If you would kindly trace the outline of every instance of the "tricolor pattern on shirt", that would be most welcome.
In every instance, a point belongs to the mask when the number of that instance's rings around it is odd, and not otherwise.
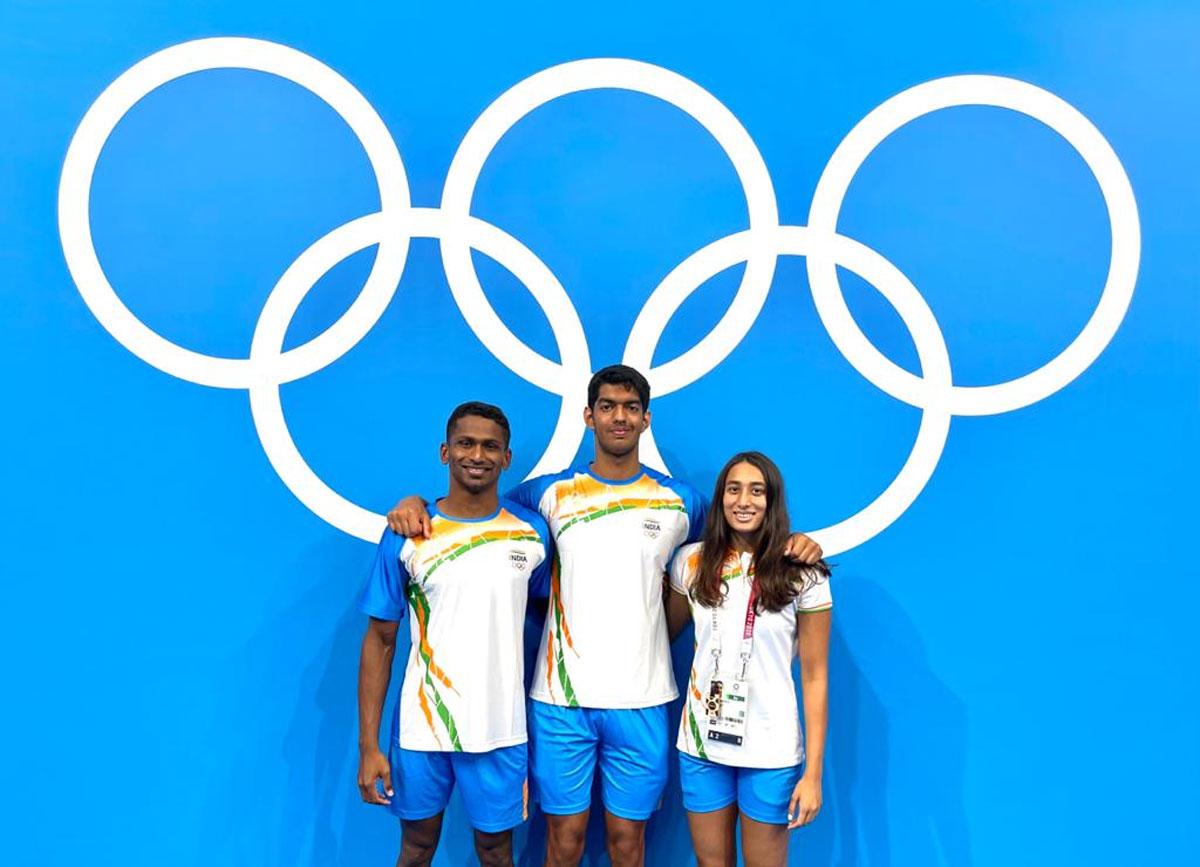
[[[555,557],[551,576],[549,609],[530,697],[555,705],[606,708],[645,708],[672,700],[677,694],[670,664],[669,648],[661,597],[662,576],[677,546],[702,532],[706,503],[691,486],[643,466],[635,477],[625,480],[605,480],[580,467],[528,481],[507,496],[542,513],[555,540]]]
[[[407,540],[385,530],[370,576],[360,598],[360,609],[374,617],[399,621],[407,605],[412,615],[410,630],[412,641],[393,730],[403,749],[480,752],[525,742],[523,626],[528,596],[546,596],[549,579],[549,531],[540,516],[516,503],[502,501],[497,513],[477,521],[449,517],[431,508],[432,536]]]
[[[828,579],[807,585],[789,604],[777,612],[761,612],[755,620],[752,649],[747,672],[750,689],[745,740],[741,746],[707,739],[708,720],[703,698],[716,672],[713,655],[713,610],[696,604],[689,593],[699,571],[701,547],[699,543],[681,548],[670,565],[671,590],[687,595],[695,629],[694,658],[679,727],[676,749],[698,758],[739,767],[772,768],[790,767],[801,763],[804,754],[792,668],[796,655],[797,617],[831,609],[832,599]],[[723,603],[715,612],[721,639],[720,677],[728,682],[740,666],[740,652],[754,571],[753,566],[745,573],[737,556],[727,556],[720,575],[727,588]]]

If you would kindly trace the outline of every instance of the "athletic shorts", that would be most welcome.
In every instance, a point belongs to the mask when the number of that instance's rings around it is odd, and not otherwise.
[[[801,766],[778,768],[745,768],[720,764],[696,758],[680,751],[680,779],[684,807],[687,811],[701,813],[715,811],[736,803],[740,811],[755,821],[768,824],[788,824],[787,813],[793,790],[800,778]]]
[[[483,832],[495,833],[513,828],[526,819],[527,793],[528,745],[524,743],[479,753],[405,750],[393,741],[389,754],[394,795],[391,799],[391,811],[401,819],[410,820],[430,818],[443,812],[447,806],[453,786],[458,786],[472,827]]]
[[[572,815],[590,808],[593,777],[599,763],[603,804],[609,812],[628,820],[646,820],[659,807],[668,774],[669,737],[666,705],[635,709],[571,708],[531,700],[528,716],[531,745],[531,766],[535,797],[544,813],[555,815]]]

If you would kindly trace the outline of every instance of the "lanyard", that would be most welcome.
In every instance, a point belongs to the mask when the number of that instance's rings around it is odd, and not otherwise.
[[[753,637],[757,616],[756,605],[758,594],[758,584],[750,575],[751,555],[744,552],[741,556],[742,573],[752,583],[745,617],[743,633],[740,651],[741,667],[740,679],[744,680],[753,645]],[[722,646],[720,625],[717,608],[710,609],[712,621],[711,643],[714,660],[713,677],[719,676]]]

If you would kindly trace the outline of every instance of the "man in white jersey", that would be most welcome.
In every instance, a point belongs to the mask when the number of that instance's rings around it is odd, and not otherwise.
[[[526,481],[507,496],[544,516],[556,541],[549,610],[535,672],[530,704],[531,764],[535,793],[548,822],[548,865],[577,865],[582,856],[594,774],[599,763],[609,856],[616,867],[643,864],[645,822],[658,806],[667,779],[669,735],[666,707],[678,694],[673,676],[662,599],[662,577],[677,547],[700,539],[707,507],[704,497],[688,484],[639,464],[638,438],[650,425],[649,384],[639,372],[622,364],[597,371],[589,384],[584,420],[595,435],[595,456],[592,463]],[[393,531],[416,538],[429,530],[422,500],[408,497],[388,515]],[[800,533],[791,539],[791,554],[807,562],[819,560],[820,548]]]
[[[511,829],[526,818],[528,758],[524,686],[523,625],[528,597],[546,597],[549,584],[549,531],[535,511],[497,496],[498,477],[511,461],[508,420],[497,407],[472,401],[453,410],[440,456],[449,469],[449,492],[428,509],[429,535],[408,540],[386,529],[358,606],[371,617],[362,646],[359,675],[360,757],[358,783],[364,802],[387,805],[403,824],[399,865],[429,865],[440,837],[443,813],[454,785],[459,786],[475,835],[475,849],[482,865],[512,865]],[[379,725],[391,671],[398,625],[406,606],[412,609],[411,646],[386,756],[379,746]]]

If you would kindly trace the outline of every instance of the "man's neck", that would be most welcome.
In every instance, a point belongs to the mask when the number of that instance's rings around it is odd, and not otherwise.
[[[597,476],[616,481],[622,481],[636,477],[642,471],[637,450],[636,449],[625,455],[615,456],[597,450],[590,468]]]
[[[448,494],[437,502],[437,507],[446,517],[473,519],[491,516],[498,510],[499,504],[497,489],[493,487],[478,493],[473,493],[465,489],[452,485]]]

